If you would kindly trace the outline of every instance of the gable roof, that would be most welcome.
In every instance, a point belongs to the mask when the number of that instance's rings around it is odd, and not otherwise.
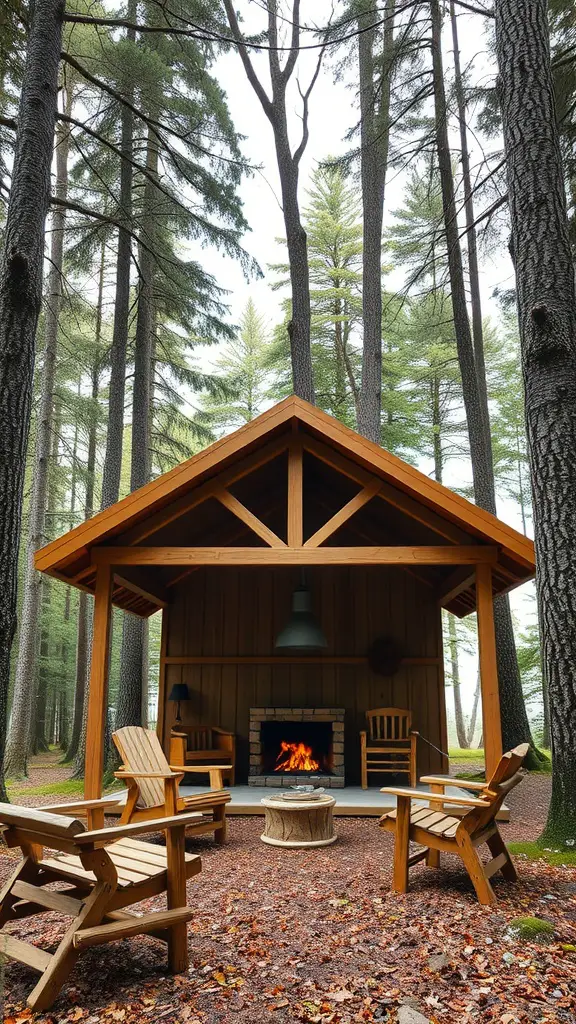
[[[301,431],[327,446],[338,456],[381,480],[414,509],[416,504],[429,511],[438,523],[446,525],[445,537],[458,542],[450,525],[466,534],[469,543],[479,542],[497,546],[499,551],[498,566],[502,566],[503,576],[495,586],[495,592],[503,592],[531,578],[535,572],[534,549],[532,541],[498,519],[374,443],[369,441],[334,418],[299,398],[291,396],[232,433],[224,437],[189,459],[45,546],[35,554],[36,569],[90,590],[94,589],[90,581],[78,579],[83,567],[91,565],[90,551],[92,546],[113,543],[115,538],[144,524],[155,514],[239,461],[254,453],[277,437],[294,429]],[[151,611],[137,606],[130,609],[146,615]],[[436,532],[443,533],[441,524]],[[127,607],[118,599],[119,606]]]

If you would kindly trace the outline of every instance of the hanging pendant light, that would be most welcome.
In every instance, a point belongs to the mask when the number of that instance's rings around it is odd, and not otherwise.
[[[311,596],[303,575],[301,584],[294,592],[292,598],[292,613],[288,622],[277,637],[275,647],[277,651],[287,650],[291,652],[299,651],[303,653],[312,651],[321,650],[328,646],[327,640],[312,611],[312,603]]]

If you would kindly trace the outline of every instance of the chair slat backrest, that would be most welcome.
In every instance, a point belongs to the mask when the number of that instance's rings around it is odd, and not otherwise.
[[[473,835],[485,828],[494,820],[503,803],[506,796],[522,779],[521,768],[529,749],[529,745],[525,743],[504,754],[501,758],[492,776],[484,788],[478,794],[479,798],[487,801],[486,808],[475,808],[464,816],[458,829]]]
[[[127,726],[116,731],[113,735],[113,739],[127,770],[137,772],[159,772],[166,773],[170,771],[169,764],[157,735],[154,731],[135,726]],[[137,779],[140,792],[139,806],[148,808],[165,804],[165,794],[164,783],[162,779]]]
[[[212,750],[212,731],[210,727],[201,727],[203,726],[191,727],[187,726],[185,729],[188,739],[187,746],[190,751],[207,750]]]
[[[366,712],[370,742],[392,742],[405,741],[410,738],[411,724],[411,714],[409,710],[397,708],[380,708]]]

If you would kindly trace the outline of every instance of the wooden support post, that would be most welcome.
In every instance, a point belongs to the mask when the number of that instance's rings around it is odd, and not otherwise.
[[[476,565],[476,589],[478,628],[480,677],[482,701],[484,746],[485,754],[486,778],[489,779],[495,770],[502,755],[501,723],[495,634],[493,610],[492,571],[490,565],[484,563]]]
[[[288,461],[288,505],[287,534],[288,546],[292,548],[300,548],[303,544],[303,452],[300,438],[294,438],[290,445]]]
[[[88,703],[88,711],[86,741],[84,799],[96,799],[101,796],[104,761],[104,744],[107,708],[109,662],[109,646],[111,615],[111,595],[113,575],[111,565],[98,565],[95,595],[92,651]],[[104,823],[103,811],[99,808],[88,812],[89,828],[102,828]]]

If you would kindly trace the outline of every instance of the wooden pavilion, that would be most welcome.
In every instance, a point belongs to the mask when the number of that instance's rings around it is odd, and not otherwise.
[[[534,544],[512,528],[302,400],[292,396],[40,550],[36,556],[36,569],[95,595],[85,786],[86,799],[101,795],[111,606],[145,617],[162,610],[158,732],[167,751],[174,720],[174,702],[167,699],[174,683],[187,683],[189,698],[182,706],[184,723],[217,726],[236,735],[238,780],[246,781],[251,761],[250,709],[336,709],[344,720],[346,780],[359,782],[359,736],[368,709],[389,706],[411,709],[413,727],[442,752],[447,748],[441,616],[442,607],[462,617],[477,610],[484,741],[488,774],[493,771],[502,752],[492,599],[534,577]],[[327,647],[319,654],[275,653],[275,638],[290,614],[290,599],[303,567]],[[402,656],[392,675],[377,674],[368,666],[367,653],[375,638],[389,637]],[[418,754],[419,773],[447,769],[441,753],[421,742]]]

